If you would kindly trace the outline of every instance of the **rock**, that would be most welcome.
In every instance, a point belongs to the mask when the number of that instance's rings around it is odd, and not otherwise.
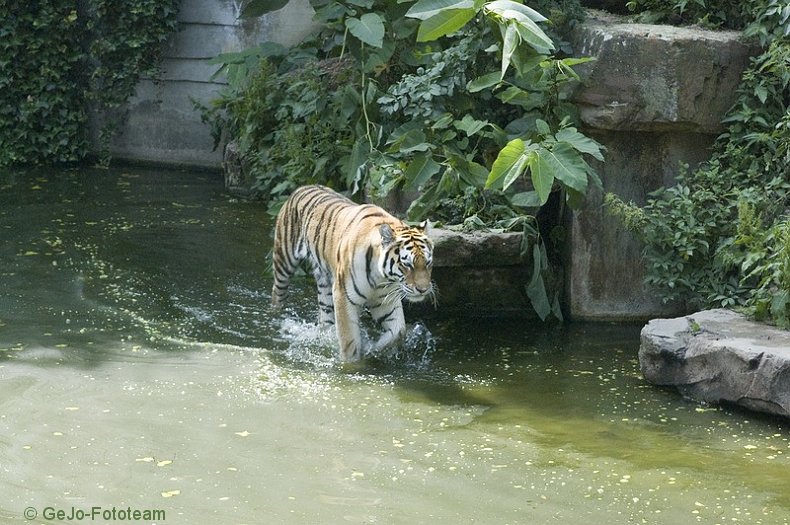
[[[460,232],[436,228],[428,231],[435,245],[433,277],[438,289],[438,309],[428,305],[410,305],[407,310],[425,316],[452,317],[502,317],[534,319],[536,315],[526,294],[525,286],[529,281],[530,271],[520,256],[522,233]]]
[[[614,15],[595,14],[579,26],[573,36],[573,44],[578,54],[597,58],[581,70],[582,85],[573,98],[580,107],[580,116],[585,125],[597,129],[618,130],[691,132],[712,134],[722,132],[721,118],[734,102],[741,74],[757,48],[741,42],[741,32],[704,30],[700,28],[626,23]]]
[[[674,386],[684,395],[694,399],[709,402],[730,402],[753,410],[790,417],[790,332],[752,321],[733,311],[719,309],[704,311],[683,317],[650,321],[642,330],[639,357],[642,373],[647,380],[657,385]]]
[[[522,264],[520,254],[523,234],[514,232],[495,233],[487,232],[461,232],[438,228],[429,230],[430,236],[435,245],[435,265],[440,266],[510,266]]]
[[[643,245],[615,218],[608,215],[602,203],[605,193],[614,193],[627,202],[643,206],[651,193],[661,187],[673,185],[681,163],[693,169],[710,157],[710,147],[723,128],[720,122],[733,102],[742,72],[757,49],[743,43],[738,32],[628,23],[620,16],[591,13],[587,20],[575,28],[572,37],[575,54],[592,56],[596,59],[577,68],[582,80],[572,98],[579,107],[584,132],[605,146],[605,162],[589,162],[603,181],[603,192],[594,187],[588,191],[583,207],[567,215],[568,253],[566,265],[568,308],[573,319],[603,321],[638,320],[679,315],[688,311],[683,304],[664,304],[656,294],[643,286],[647,271],[641,256]]]

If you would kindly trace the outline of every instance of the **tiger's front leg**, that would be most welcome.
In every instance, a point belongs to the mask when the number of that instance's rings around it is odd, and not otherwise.
[[[382,300],[384,301],[370,306],[370,312],[373,319],[382,327],[383,332],[375,344],[375,349],[380,350],[402,339],[405,334],[406,329],[404,313],[402,305],[399,300],[391,301]]]
[[[359,323],[359,307],[351,302],[347,294],[345,284],[342,279],[338,278],[334,282],[332,295],[334,304],[336,330],[340,346],[340,356],[342,360],[346,362],[357,361],[362,358],[362,341]]]

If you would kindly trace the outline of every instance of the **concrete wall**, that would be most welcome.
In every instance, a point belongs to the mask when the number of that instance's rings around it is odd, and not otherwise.
[[[194,108],[192,99],[207,103],[224,84],[223,79],[209,80],[218,67],[207,63],[210,59],[222,53],[238,51],[268,40],[290,45],[297,43],[309,30],[313,14],[307,0],[291,0],[287,8],[254,20],[242,20],[238,18],[241,2],[232,0],[182,0],[179,15],[180,29],[166,45],[162,67],[163,73],[160,83],[145,78],[138,85],[136,95],[117,112],[122,118],[122,126],[109,147],[113,158],[121,160],[216,169],[221,169],[222,153],[214,150],[208,126],[200,122],[200,115]],[[98,130],[101,120],[97,119],[91,127]]]

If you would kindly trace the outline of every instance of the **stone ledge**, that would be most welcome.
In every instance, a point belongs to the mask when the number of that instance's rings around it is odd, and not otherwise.
[[[407,311],[415,312],[421,315],[436,317],[506,317],[524,319],[537,318],[524,289],[529,277],[529,270],[520,258],[521,233],[459,232],[437,228],[428,230],[435,245],[433,278],[438,288],[438,309],[424,305],[410,305]]]
[[[718,134],[723,130],[720,120],[734,102],[741,74],[751,57],[759,49],[741,41],[741,33],[733,31],[715,31],[693,28],[629,23],[614,15],[592,12],[589,18],[575,30],[572,40],[576,52],[584,56],[593,56],[597,60],[579,68],[583,82],[573,99],[580,107],[580,116],[585,125],[591,128],[607,130],[664,131]]]
[[[790,417],[790,332],[752,321],[733,311],[719,309],[704,311],[683,317],[650,321],[642,330],[639,357],[642,373],[647,380],[657,385],[674,386],[684,395],[694,399],[709,402],[730,402],[753,410]]]
[[[498,233],[480,232],[461,232],[437,228],[429,230],[429,234],[435,245],[435,265],[442,267],[470,266],[474,267],[495,266],[512,266],[521,264],[520,250],[523,234],[513,232]]]

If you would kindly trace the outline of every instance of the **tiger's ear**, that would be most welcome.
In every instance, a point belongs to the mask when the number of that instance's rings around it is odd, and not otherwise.
[[[379,226],[379,232],[381,236],[382,240],[382,245],[386,246],[390,244],[394,241],[394,232],[388,224],[384,223]]]
[[[426,234],[430,226],[429,220],[426,219],[417,225],[416,228]]]

